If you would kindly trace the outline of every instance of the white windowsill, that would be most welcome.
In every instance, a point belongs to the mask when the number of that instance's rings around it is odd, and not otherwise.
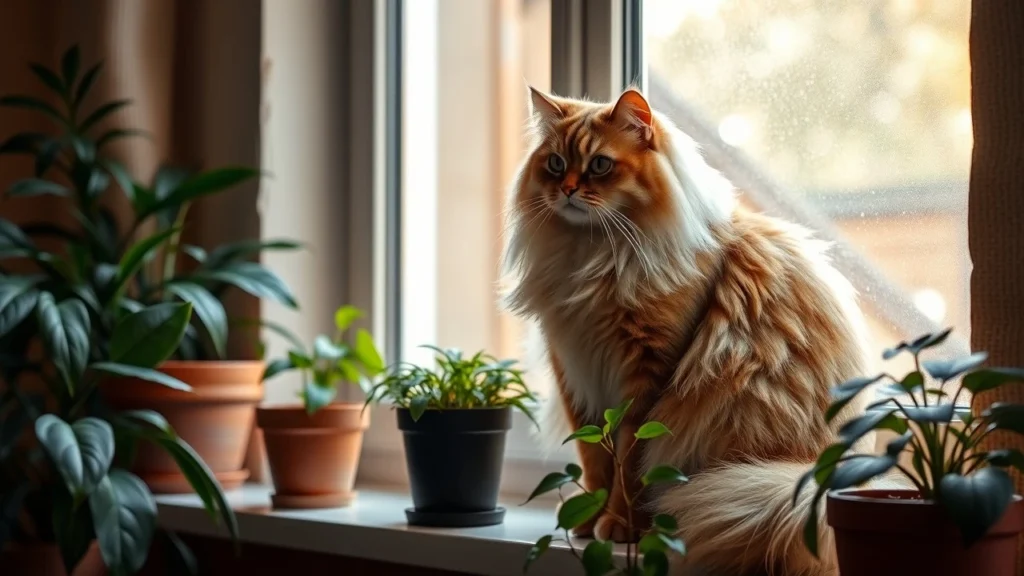
[[[501,576],[521,575],[527,552],[538,538],[551,531],[555,523],[555,514],[550,505],[518,506],[520,501],[502,497],[500,504],[507,509],[504,523],[496,526],[464,529],[444,529],[412,527],[407,524],[404,510],[411,505],[411,497],[406,493],[362,489],[350,507],[336,509],[275,511],[270,508],[271,486],[250,484],[228,493],[228,498],[237,515],[242,542],[438,569]],[[162,495],[156,497],[159,511],[159,525],[163,528],[187,534],[227,538],[226,530],[212,523],[196,495]],[[557,543],[528,571],[530,576],[581,574],[579,564],[563,544]]]

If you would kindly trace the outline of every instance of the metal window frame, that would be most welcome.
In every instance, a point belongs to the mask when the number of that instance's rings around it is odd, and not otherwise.
[[[607,101],[614,99],[628,85],[643,87],[643,40],[640,26],[642,11],[642,0],[551,0],[551,10],[552,92],[562,96]]]

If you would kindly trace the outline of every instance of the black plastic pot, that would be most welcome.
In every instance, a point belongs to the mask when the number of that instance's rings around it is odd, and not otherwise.
[[[403,432],[406,460],[414,507],[405,511],[410,524],[425,526],[464,527],[501,524],[506,510],[497,506],[507,431],[511,428],[512,416],[510,407],[437,411],[429,409],[415,422],[407,409],[397,409],[398,427]]]

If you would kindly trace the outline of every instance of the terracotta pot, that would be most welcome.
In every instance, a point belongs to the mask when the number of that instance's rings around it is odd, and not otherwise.
[[[959,530],[936,503],[920,499],[918,492],[911,490],[863,490],[854,489],[829,493],[827,503],[827,520],[834,530],[839,569],[842,576],[905,576],[909,574],[927,574],[931,576],[1012,576],[1016,573],[1018,537],[1024,526],[1024,500],[1018,495],[1003,517],[984,538],[968,548],[964,548]]]
[[[0,552],[0,572],[5,576],[68,576],[62,561],[58,546],[54,543],[15,544],[11,543]],[[103,561],[97,543],[93,543],[75,568],[71,576],[106,576],[108,571]]]
[[[255,408],[263,395],[261,378],[265,365],[262,361],[207,361],[195,362],[169,361],[158,367],[161,371],[191,385],[192,392],[179,391],[157,384],[130,378],[108,379],[102,386],[102,394],[112,406],[118,409],[151,409],[163,415],[181,438],[191,445],[212,471],[225,490],[237,488],[247,479],[249,472],[243,468],[249,437],[253,428]],[[168,453],[149,443],[140,443],[133,471],[143,479],[154,493],[187,493],[193,490]]]
[[[327,405],[310,416],[301,405],[258,407],[257,412],[257,424],[262,431],[275,492],[271,497],[274,508],[326,508],[347,506],[357,494],[353,490],[360,455],[364,430],[369,426],[369,411],[364,411],[362,403],[338,403]]]

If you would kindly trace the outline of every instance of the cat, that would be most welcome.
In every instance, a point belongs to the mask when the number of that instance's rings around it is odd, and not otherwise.
[[[673,464],[689,475],[689,482],[657,492],[633,511],[640,528],[649,526],[652,513],[676,516],[688,553],[684,564],[723,574],[835,574],[830,530],[820,521],[821,561],[808,553],[801,536],[812,492],[802,493],[795,507],[792,500],[799,476],[811,468],[819,452],[835,440],[838,426],[864,405],[853,401],[831,425],[823,419],[833,386],[864,373],[867,329],[853,287],[830,263],[827,244],[799,226],[740,207],[731,183],[707,164],[693,141],[650,105],[639,89],[627,89],[613,102],[599,103],[550,95],[530,87],[531,142],[513,182],[508,200],[509,227],[505,238],[503,308],[537,328],[557,389],[544,408],[544,437],[561,439],[583,424],[603,424],[603,410],[633,399],[617,433],[627,439],[648,419],[663,422],[673,433],[647,442],[625,455],[626,440],[618,443],[632,493],[639,491],[641,473],[653,464]],[[595,519],[576,530],[576,535],[621,541],[636,539],[614,517],[624,517],[627,507],[619,478],[611,478],[611,457],[596,445],[579,442],[577,448],[586,488],[610,487],[609,503]]]

